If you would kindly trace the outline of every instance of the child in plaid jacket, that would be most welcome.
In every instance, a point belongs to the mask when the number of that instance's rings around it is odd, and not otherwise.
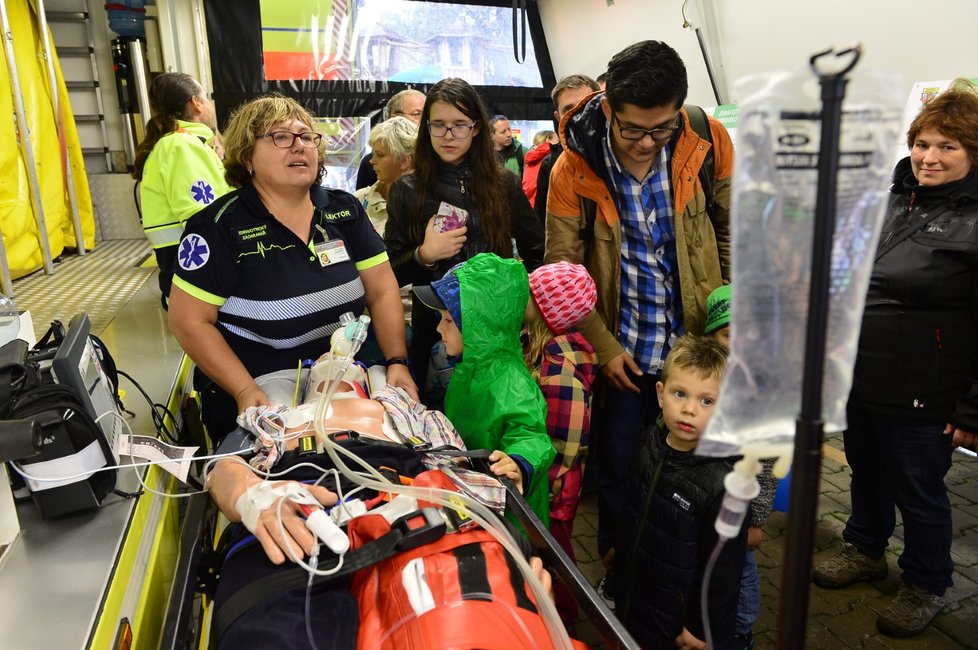
[[[547,404],[546,426],[556,452],[556,457],[549,471],[550,497],[550,526],[552,534],[571,559],[575,558],[571,541],[574,519],[579,505],[583,472],[587,454],[591,407],[591,391],[598,369],[594,349],[574,327],[594,308],[596,297],[595,284],[582,265],[560,262],[539,268],[529,275],[531,297],[525,315],[524,359],[531,374],[538,382]],[[565,622],[572,621],[576,610],[571,599],[562,597],[558,589],[557,606]]]

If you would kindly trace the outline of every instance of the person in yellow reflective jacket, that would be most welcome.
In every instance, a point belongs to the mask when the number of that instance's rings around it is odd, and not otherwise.
[[[221,158],[214,107],[199,83],[189,75],[181,73],[164,73],[154,78],[149,91],[152,116],[147,126],[145,138],[137,148],[133,177],[140,182],[140,203],[143,228],[153,248],[157,260],[162,303],[165,310],[172,280],[177,248],[186,220],[199,210],[231,190],[225,179],[225,171]]]

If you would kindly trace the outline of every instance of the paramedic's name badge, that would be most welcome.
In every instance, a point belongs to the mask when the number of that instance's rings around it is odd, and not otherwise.
[[[314,248],[314,252],[321,266],[324,267],[350,260],[350,257],[342,240],[339,239],[335,240],[329,240],[316,244]]]

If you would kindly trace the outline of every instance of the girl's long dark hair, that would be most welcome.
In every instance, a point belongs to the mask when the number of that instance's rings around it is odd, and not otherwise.
[[[431,108],[434,102],[441,101],[452,105],[477,124],[477,130],[473,133],[471,146],[464,158],[471,168],[473,180],[471,190],[475,205],[478,210],[490,251],[504,257],[512,257],[511,234],[511,209],[506,198],[510,193],[504,188],[502,174],[492,143],[487,111],[481,99],[472,86],[462,79],[448,78],[437,82],[427,95],[418,133],[414,164],[419,189],[414,217],[409,224],[409,237],[422,242],[429,215],[422,214],[425,198],[436,186],[440,159],[432,144],[428,128]]]
[[[184,116],[187,102],[201,93],[201,87],[192,76],[182,73],[164,73],[157,76],[150,85],[149,98],[152,115],[147,124],[145,137],[137,146],[132,176],[135,180],[141,180],[146,159],[160,138],[176,130],[177,126],[176,121]]]

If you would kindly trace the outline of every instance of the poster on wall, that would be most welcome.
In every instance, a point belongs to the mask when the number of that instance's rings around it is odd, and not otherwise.
[[[947,89],[953,80],[948,79],[939,81],[919,81],[912,85],[904,110],[900,133],[904,140],[911,123],[923,106]],[[896,157],[894,164],[908,155],[908,149],[902,140],[896,151]],[[978,77],[969,77],[972,82],[978,84]]]
[[[738,113],[738,109],[737,104],[725,104],[714,107],[703,107],[706,113],[721,122],[727,130],[734,145],[736,148],[736,132]]]
[[[338,81],[361,80],[430,84],[447,77],[460,77],[475,85],[542,88],[543,84],[532,39],[527,40],[527,59],[523,64],[515,61],[512,50],[512,9],[508,6],[487,6],[483,3],[418,2],[411,0],[294,0],[259,0],[264,78],[270,81]]]

